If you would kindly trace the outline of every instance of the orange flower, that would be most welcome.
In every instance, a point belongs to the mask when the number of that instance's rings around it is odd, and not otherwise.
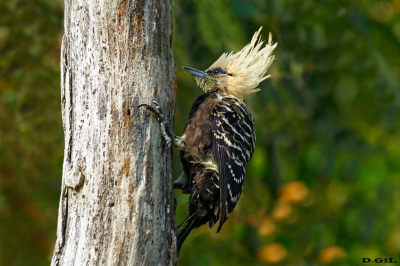
[[[258,254],[258,258],[266,262],[271,263],[276,263],[280,262],[287,257],[287,252],[285,248],[282,244],[277,243],[273,243],[264,246],[259,250]]]
[[[280,200],[290,203],[299,203],[307,199],[308,195],[309,195],[309,191],[306,185],[302,182],[298,181],[293,181],[295,182],[290,182],[283,185],[280,190]]]
[[[338,258],[342,258],[346,256],[346,252],[345,251],[342,247],[338,246],[331,246],[333,247],[328,247],[320,251],[319,255],[318,256],[319,261],[324,264],[329,263]]]
[[[272,216],[275,220],[280,221],[286,220],[291,215],[292,211],[292,207],[286,202],[279,200],[275,203],[275,206],[272,214]]]
[[[260,227],[259,228],[259,234],[262,236],[269,236],[273,234],[276,228],[276,227],[272,219],[270,218],[265,218],[262,223]]]

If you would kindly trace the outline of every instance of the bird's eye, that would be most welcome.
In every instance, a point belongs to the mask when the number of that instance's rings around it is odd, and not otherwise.
[[[212,71],[213,76],[214,75],[217,75],[223,73],[222,69],[218,68],[214,68]]]

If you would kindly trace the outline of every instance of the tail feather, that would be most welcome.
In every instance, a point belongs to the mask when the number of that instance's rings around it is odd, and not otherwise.
[[[195,228],[195,220],[197,219],[193,219],[189,220],[186,226],[180,230],[178,234],[177,240],[178,256],[181,248],[181,247],[188,236],[190,234],[191,230]]]

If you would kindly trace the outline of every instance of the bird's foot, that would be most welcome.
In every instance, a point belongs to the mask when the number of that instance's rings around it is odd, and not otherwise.
[[[174,189],[178,189],[182,190],[182,193],[185,194],[190,194],[190,192],[188,184],[189,181],[185,173],[183,172],[179,178],[173,182],[173,187]]]
[[[174,142],[173,142],[175,147],[176,147],[180,150],[184,151],[186,147],[185,141],[185,137],[183,136],[179,137],[181,136],[175,136],[174,138]]]
[[[146,104],[141,104],[137,106],[137,108],[142,107],[144,107],[155,115],[160,124],[160,127],[162,135],[166,143],[167,149],[171,147],[171,144],[174,139],[175,141],[175,135],[164,115],[161,107],[159,103],[153,100],[150,105]]]

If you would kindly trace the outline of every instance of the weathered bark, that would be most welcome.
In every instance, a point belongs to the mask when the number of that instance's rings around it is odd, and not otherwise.
[[[176,90],[175,71],[172,50],[172,12],[171,1],[124,1],[66,0],[65,5],[65,33],[63,38],[61,59],[62,77],[62,112],[65,136],[65,150],[57,238],[52,265],[172,265],[176,262],[175,206],[172,188],[171,149],[166,150],[157,121],[144,109],[135,109],[138,104],[159,100],[169,121],[173,121],[173,111]]]

